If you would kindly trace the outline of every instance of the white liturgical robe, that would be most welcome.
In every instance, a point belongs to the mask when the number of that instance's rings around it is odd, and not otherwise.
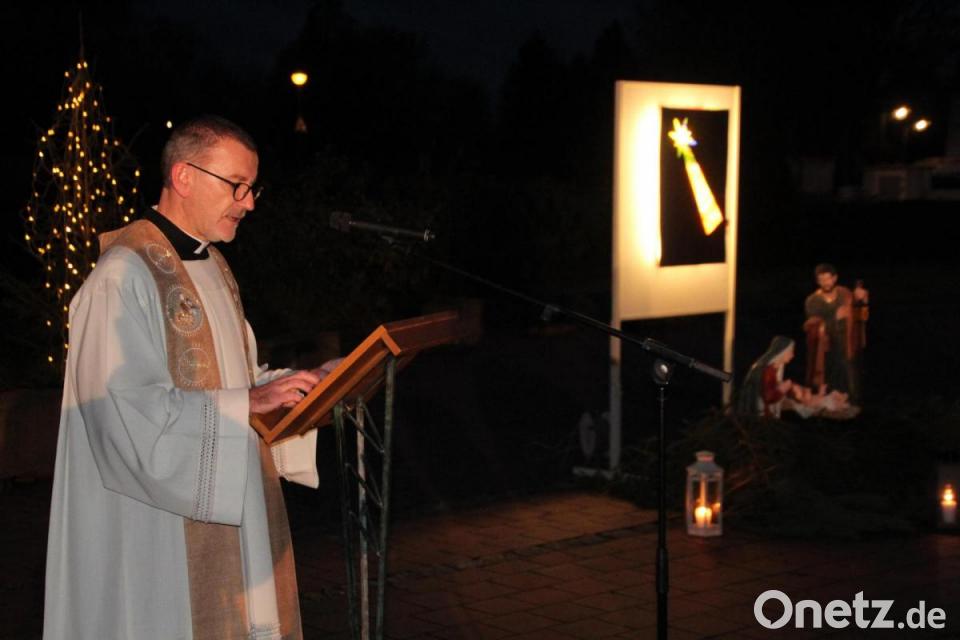
[[[48,640],[167,640],[193,638],[184,518],[239,527],[249,638],[280,638],[267,520],[257,434],[248,424],[249,378],[243,334],[249,343],[251,363],[259,385],[285,373],[256,367],[256,347],[252,330],[239,316],[223,276],[213,258],[182,262],[199,295],[213,338],[221,379],[221,390],[188,390],[175,387],[168,369],[163,301],[151,272],[137,253],[121,245],[108,251],[70,304],[71,336],[65,381],[52,501],[46,573],[44,638]],[[315,460],[315,430],[274,447],[273,456],[280,475],[315,488],[318,482]]]

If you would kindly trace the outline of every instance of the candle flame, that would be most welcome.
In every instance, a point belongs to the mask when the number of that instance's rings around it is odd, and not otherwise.
[[[694,512],[695,520],[698,527],[704,528],[711,524],[712,517],[713,513],[710,507],[702,506],[698,506]]]
[[[941,505],[947,506],[956,505],[956,496],[952,485],[946,484],[943,492]]]

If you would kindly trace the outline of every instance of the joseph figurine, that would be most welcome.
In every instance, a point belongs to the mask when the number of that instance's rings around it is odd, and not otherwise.
[[[815,275],[818,289],[807,297],[805,303],[806,320],[804,324],[807,346],[806,385],[814,389],[821,389],[825,385],[827,389],[849,394],[851,401],[856,405],[860,399],[859,377],[856,363],[864,342],[862,326],[855,326],[863,315],[854,301],[866,299],[866,290],[859,286],[853,291],[837,284],[838,277],[836,269],[832,265],[824,263],[816,266]]]

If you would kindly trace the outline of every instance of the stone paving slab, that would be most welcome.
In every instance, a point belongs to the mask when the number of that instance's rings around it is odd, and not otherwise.
[[[533,640],[542,639],[656,638],[657,608],[655,588],[656,514],[608,496],[574,491],[506,502],[455,513],[429,516],[394,524],[391,533],[386,637],[393,639],[504,638]],[[960,537],[941,534],[891,538],[861,542],[844,541],[774,540],[730,530],[721,538],[699,539],[688,537],[673,519],[668,534],[671,579],[669,604],[670,638],[807,638],[960,637]],[[794,603],[807,598],[824,605],[837,598],[850,603],[859,590],[868,598],[897,600],[889,618],[898,623],[921,600],[947,611],[946,630],[822,629],[764,629],[755,619],[753,606],[758,595],[770,589],[782,590]],[[306,556],[340,553],[333,539],[324,544],[297,545],[298,563]],[[317,600],[306,599],[303,619],[309,624],[312,602],[342,599],[342,589]],[[774,619],[784,611],[768,603],[766,612]],[[317,629],[316,639],[342,637]],[[320,582],[335,585],[336,575],[324,575]],[[341,557],[335,571],[344,574]]]
[[[657,607],[655,588],[656,514],[610,496],[569,490],[449,513],[397,519],[391,530],[385,635],[392,640],[499,640],[640,639],[656,637]],[[928,534],[854,542],[770,539],[729,529],[718,539],[689,538],[671,519],[668,534],[670,564],[669,637],[675,640],[699,638],[960,638],[960,535]],[[12,487],[0,495],[0,576],[0,640],[39,639],[42,616],[43,570],[50,485],[41,482]],[[344,582],[345,568],[340,541],[333,525],[298,524],[296,500],[290,504],[306,640],[349,639]],[[936,606],[946,611],[946,629],[793,629],[766,630],[755,620],[753,607],[759,593],[779,589],[795,603],[807,598],[824,606],[833,599],[851,602],[860,590],[866,599],[895,600],[888,618],[898,624],[922,599],[927,611]],[[780,617],[782,606],[771,602],[764,611],[772,618]]]

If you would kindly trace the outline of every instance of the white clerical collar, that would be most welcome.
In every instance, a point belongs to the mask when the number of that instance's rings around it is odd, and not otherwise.
[[[207,248],[210,242],[201,240],[186,232],[161,213],[155,204],[146,214],[145,218],[156,225],[171,243],[181,260],[189,260],[206,259],[209,255]]]

